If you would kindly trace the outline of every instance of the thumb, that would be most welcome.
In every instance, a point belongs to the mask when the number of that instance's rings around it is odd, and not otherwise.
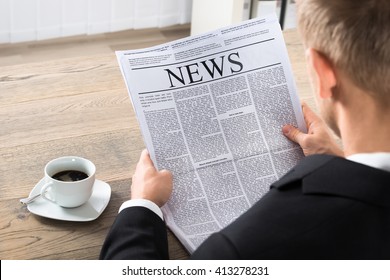
[[[298,129],[291,125],[284,125],[282,129],[283,134],[289,139],[294,142],[297,143],[302,146],[301,144],[306,134],[302,132]]]
[[[141,154],[140,156],[139,163],[144,164],[142,165],[153,166],[154,168],[154,164],[150,157],[149,152],[145,149],[144,149]]]
[[[162,177],[168,180],[172,181],[173,177],[173,175],[169,170],[163,169],[164,170],[160,170],[159,173]]]

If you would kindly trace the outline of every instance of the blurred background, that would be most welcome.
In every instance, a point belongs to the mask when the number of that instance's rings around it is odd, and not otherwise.
[[[31,62],[54,58],[88,54],[93,54],[121,49],[130,49],[146,47],[188,36],[193,35],[248,19],[276,12],[280,19],[283,29],[295,28],[295,0],[289,0],[281,1],[259,0],[0,0],[0,66],[20,63]]]

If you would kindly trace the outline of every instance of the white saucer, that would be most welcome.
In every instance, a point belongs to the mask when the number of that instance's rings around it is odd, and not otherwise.
[[[96,180],[93,188],[93,192],[89,200],[84,204],[75,208],[64,208],[54,203],[48,201],[40,197],[33,202],[27,205],[27,208],[31,213],[48,218],[60,220],[82,222],[96,220],[104,210],[108,204],[111,194],[111,190],[110,185],[100,180]],[[38,183],[32,190],[30,194],[30,197],[40,193],[40,191],[44,184],[44,179],[41,179]]]

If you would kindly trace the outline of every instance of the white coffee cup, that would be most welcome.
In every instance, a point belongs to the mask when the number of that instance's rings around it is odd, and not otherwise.
[[[45,184],[41,190],[41,196],[48,201],[55,203],[63,207],[70,208],[81,206],[83,204],[88,201],[92,194],[95,177],[96,167],[92,162],[84,158],[73,156],[65,156],[52,160],[46,164],[44,171],[45,173]],[[77,172],[69,172],[69,177],[68,174],[65,178],[53,178],[57,174],[64,174],[66,171],[79,171]],[[84,175],[88,176],[85,178],[81,176],[72,180],[71,177],[76,174],[77,175]]]

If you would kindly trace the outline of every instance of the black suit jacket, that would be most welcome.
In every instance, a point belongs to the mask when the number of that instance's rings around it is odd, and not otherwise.
[[[390,259],[390,173],[333,156],[317,155],[306,158],[282,178],[273,184],[269,192],[245,213],[224,229],[210,236],[193,254],[190,258],[199,259]],[[165,224],[155,213],[143,207],[132,207],[124,210],[119,214],[103,246],[100,257],[104,259],[161,259],[168,258],[168,250]]]

